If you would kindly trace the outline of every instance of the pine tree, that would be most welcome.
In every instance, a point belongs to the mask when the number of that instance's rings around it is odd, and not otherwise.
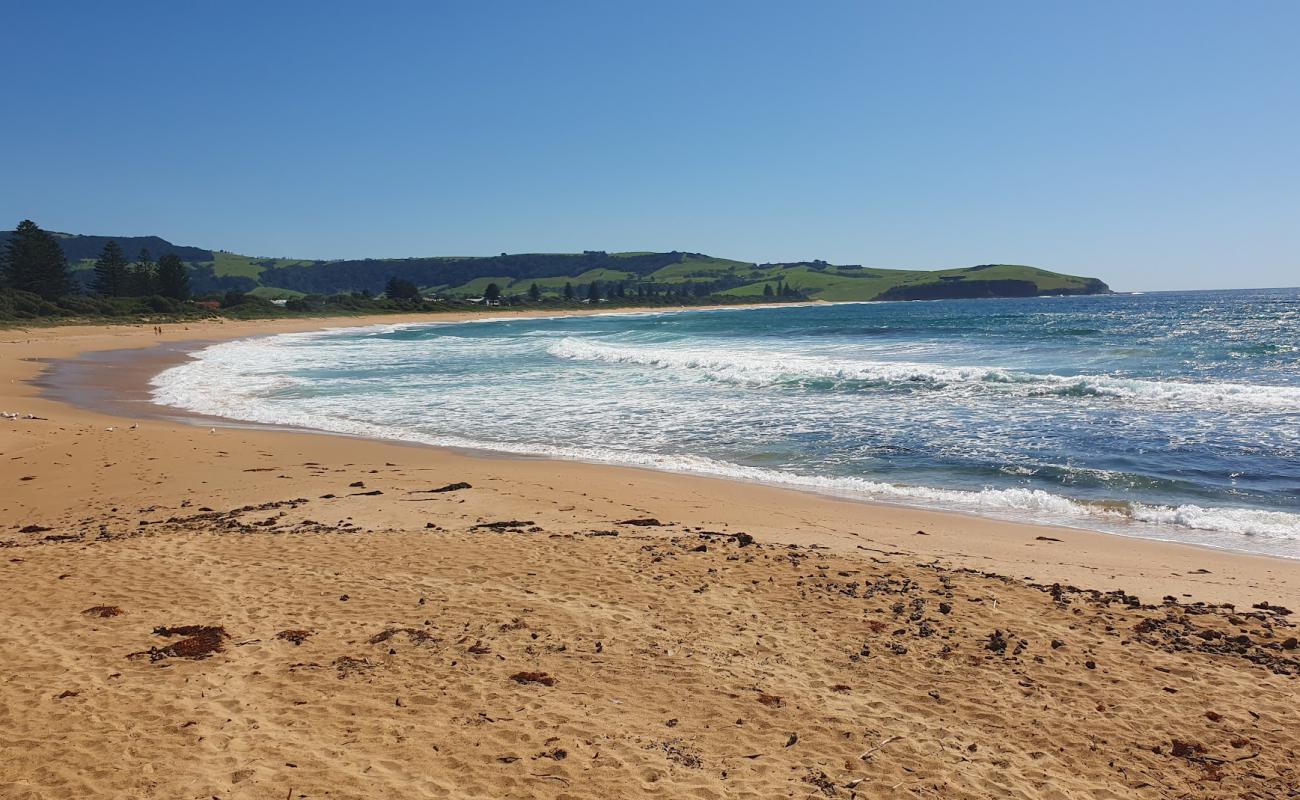
[[[417,300],[421,299],[419,288],[415,283],[393,276],[388,279],[385,289],[385,293],[386,297],[392,300]]]
[[[541,291],[538,285],[534,282],[530,286],[528,293],[530,300],[537,302],[541,300]]]
[[[187,270],[180,257],[175,254],[166,254],[159,259],[157,267],[157,292],[165,297],[180,301],[189,300],[190,291]]]
[[[600,295],[598,282],[593,280],[588,287],[588,291],[587,298],[589,302],[594,303],[598,302],[600,298]]]
[[[563,296],[565,300],[570,301],[574,300],[574,290],[572,284],[568,282],[566,282],[563,289]]]
[[[56,239],[30,220],[22,220],[0,254],[0,285],[36,294],[46,299],[54,299],[71,291],[72,281],[64,254]]]
[[[136,261],[127,269],[126,293],[130,296],[150,296],[156,294],[156,267],[147,249],[142,249],[137,257]]]
[[[499,300],[501,296],[501,288],[494,282],[487,285],[484,295],[484,299],[490,302],[494,302]]]
[[[102,249],[101,254],[94,267],[94,288],[97,293],[106,297],[114,297],[123,296],[127,289],[127,264],[120,247],[115,240],[109,240]]]
[[[764,285],[763,296],[768,298],[772,297],[774,293],[772,287],[770,283]]]

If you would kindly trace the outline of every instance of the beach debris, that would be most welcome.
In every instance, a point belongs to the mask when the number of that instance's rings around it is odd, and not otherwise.
[[[769,707],[780,707],[782,704],[782,697],[774,695],[767,694],[760,691],[757,698],[758,702]]]
[[[338,678],[342,679],[371,670],[374,665],[366,658],[356,658],[349,656],[340,656],[334,660],[333,665],[338,672]]]
[[[366,484],[362,481],[356,481],[349,484],[349,488],[364,488]]]
[[[86,609],[82,612],[84,615],[105,618],[117,617],[125,613],[120,607],[102,605],[100,606],[94,606]]]
[[[1293,613],[1291,610],[1285,607],[1276,605],[1272,605],[1265,601],[1253,604],[1251,608],[1270,612],[1282,616],[1287,616]]]
[[[657,518],[635,518],[617,522],[616,524],[640,527],[660,527],[664,525]]]
[[[535,524],[532,520],[508,520],[477,524],[471,527],[470,530],[477,530],[484,529],[499,532],[509,531],[516,532],[520,531],[512,531],[512,529],[526,528]]]
[[[787,748],[794,746],[799,740],[797,733],[791,733],[788,738],[784,746]]]
[[[456,482],[441,487],[428,489],[416,490],[412,490],[408,492],[413,494],[428,493],[445,493],[464,490],[472,488],[471,484],[464,482]]]
[[[549,687],[555,685],[556,679],[545,672],[527,671],[523,671],[511,675],[510,679],[518,683],[523,684],[538,683]]]
[[[1034,537],[1036,541],[1055,542],[1061,542],[1061,539],[1047,536],[1040,536],[1042,535]]]
[[[806,784],[812,785],[824,794],[832,797],[837,795],[837,787],[833,780],[829,778],[824,771],[814,770],[810,768],[802,780]]]
[[[18,531],[21,533],[38,533],[50,531],[52,528],[34,524],[30,524],[23,527]]]
[[[54,698],[57,699],[64,699],[78,696],[80,693],[80,691],[74,690],[66,690],[61,693]]]
[[[1206,752],[1204,746],[1199,743],[1177,739],[1172,739],[1170,747],[1170,755],[1180,758],[1188,759],[1192,759]],[[1160,754],[1162,749],[1158,746],[1153,748],[1153,752]]]
[[[986,645],[987,649],[1000,655],[1004,655],[1007,648],[1008,642],[1005,636],[1000,630],[995,630],[988,638]]]
[[[699,755],[684,748],[681,741],[673,741],[663,742],[660,746],[668,760],[691,769],[699,769],[704,763]]]
[[[372,490],[363,492],[350,493],[349,496],[376,496],[384,494],[381,490],[376,489]]]
[[[378,644],[386,642],[403,633],[412,644],[431,644],[437,642],[437,638],[427,631],[418,628],[408,627],[391,627],[376,634],[369,639],[369,644]]]
[[[877,745],[867,750],[859,756],[859,760],[865,761],[870,759],[873,755],[881,750],[888,745],[903,738],[902,736],[894,735],[883,740]]]
[[[289,642],[297,646],[301,644],[315,632],[303,629],[289,629],[278,632],[275,636],[276,639]]]
[[[161,648],[151,647],[146,653],[151,661],[157,661],[172,657],[200,660],[222,650],[224,640],[230,637],[222,626],[198,625],[187,625],[174,627],[160,626],[155,628],[153,634],[165,637],[181,636],[185,638]]]

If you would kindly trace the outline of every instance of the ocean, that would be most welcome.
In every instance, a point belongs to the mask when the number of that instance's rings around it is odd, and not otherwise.
[[[235,419],[413,442],[736,478],[873,501],[952,510],[1300,559],[1300,288],[1047,298],[838,304],[542,318],[380,326],[239,340],[208,347],[153,379],[154,400],[177,408]]]

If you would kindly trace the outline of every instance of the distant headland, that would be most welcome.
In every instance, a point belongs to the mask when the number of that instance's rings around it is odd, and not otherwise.
[[[480,257],[421,257],[397,259],[318,260],[245,256],[224,250],[177,245],[158,236],[107,236],[44,232],[27,221],[16,231],[0,231],[0,260],[15,262],[26,253],[41,251],[56,259],[55,242],[65,264],[30,267],[40,274],[57,274],[58,291],[45,291],[39,282],[2,279],[22,272],[15,266],[0,271],[0,290],[23,290],[54,301],[62,295],[107,298],[159,296],[186,303],[199,299],[210,308],[245,304],[271,304],[297,311],[330,311],[346,297],[359,301],[400,300],[408,306],[428,303],[504,305],[604,302],[621,305],[813,301],[920,300],[1100,294],[1111,291],[1099,278],[1068,275],[1026,265],[993,264],[938,270],[912,270],[833,264],[820,260],[761,264],[687,251],[639,252],[522,253]],[[176,273],[179,262],[183,287],[161,292],[155,278],[163,264]],[[36,237],[46,244],[20,244],[21,236]],[[175,309],[157,307],[151,310],[166,313]]]

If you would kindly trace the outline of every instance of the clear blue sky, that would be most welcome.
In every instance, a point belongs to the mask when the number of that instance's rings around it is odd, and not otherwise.
[[[926,268],[1012,261],[1102,277],[1121,290],[1300,285],[1300,2],[787,2],[588,2],[307,3],[51,2],[3,4],[0,220],[9,226],[28,216],[49,229],[98,234],[157,234],[176,242],[265,256],[354,257],[581,250],[682,249],[761,261],[821,258],[837,263]]]

